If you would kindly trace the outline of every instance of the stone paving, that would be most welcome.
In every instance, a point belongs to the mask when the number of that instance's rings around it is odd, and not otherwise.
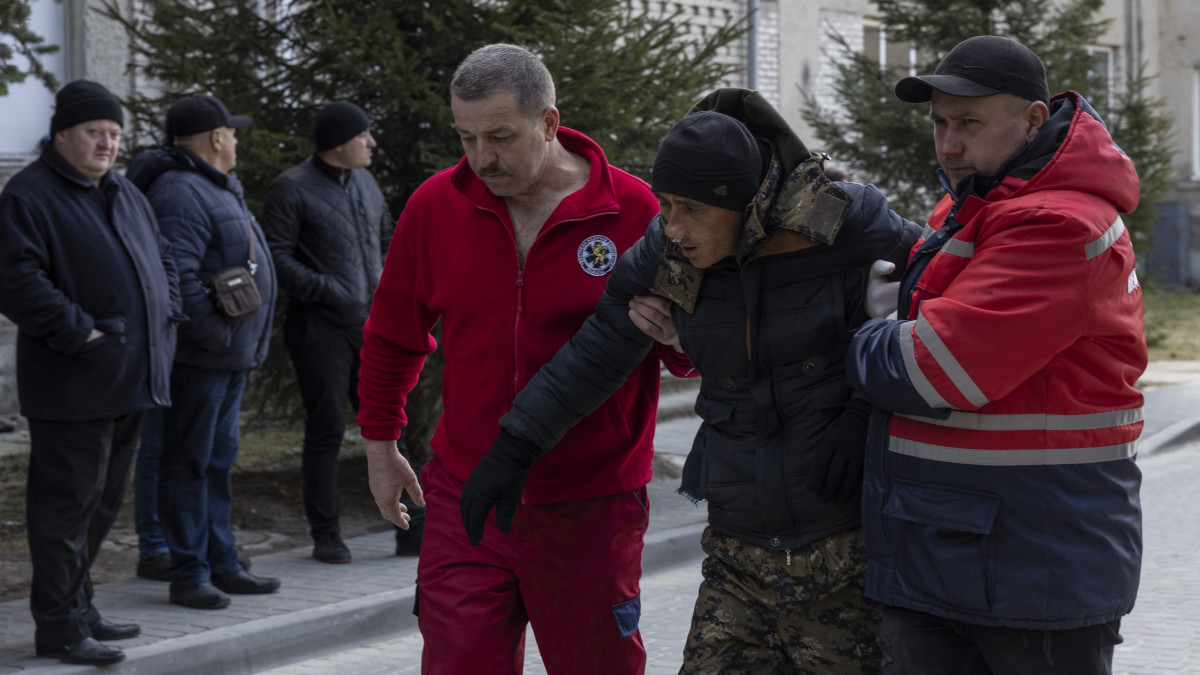
[[[1144,473],[1143,492],[1145,553],[1141,587],[1136,610],[1123,621],[1122,632],[1126,642],[1116,649],[1113,672],[1119,675],[1154,675],[1200,673],[1200,575],[1195,571],[1200,558],[1200,520],[1193,515],[1200,511],[1200,445],[1149,456],[1140,463]],[[693,560],[643,578],[643,615],[641,625],[648,654],[647,675],[674,675],[678,670],[700,574],[698,554]],[[320,673],[420,673],[421,636],[415,631],[403,636],[266,671],[270,675],[316,675]],[[532,631],[527,634],[526,675],[544,675],[546,671],[537,653]]]

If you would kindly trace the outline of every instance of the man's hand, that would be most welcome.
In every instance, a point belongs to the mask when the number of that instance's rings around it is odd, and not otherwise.
[[[460,513],[471,545],[478,545],[482,538],[488,516],[495,506],[498,527],[503,533],[511,531],[514,515],[521,498],[528,469],[541,453],[541,449],[532,443],[501,431],[489,451],[479,462],[463,486],[460,504]]]
[[[366,440],[366,447],[370,489],[377,506],[385,519],[404,529],[408,529],[410,517],[405,506],[399,502],[403,493],[406,489],[415,504],[425,506],[423,492],[416,475],[409,463],[400,453],[395,441],[386,441]]]
[[[629,316],[637,328],[657,341],[673,347],[677,352],[683,352],[671,314],[670,303],[667,299],[656,296],[635,296],[629,303]]]
[[[866,294],[866,306],[867,314],[873,318],[887,318],[897,311],[900,282],[888,282],[885,278],[895,270],[895,264],[885,260],[875,260],[870,270]]]

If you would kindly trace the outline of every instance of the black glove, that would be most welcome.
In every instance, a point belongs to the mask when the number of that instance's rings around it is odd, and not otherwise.
[[[514,515],[521,498],[527,473],[534,461],[542,454],[542,450],[533,443],[501,431],[488,452],[479,462],[463,486],[460,504],[460,513],[471,545],[478,545],[482,538],[487,518],[494,505],[499,528],[503,533],[511,530]]]
[[[871,406],[862,398],[851,398],[846,404],[841,414],[825,429],[815,449],[806,486],[809,490],[816,493],[819,500],[824,503],[846,504],[860,494],[863,476],[863,467]]]

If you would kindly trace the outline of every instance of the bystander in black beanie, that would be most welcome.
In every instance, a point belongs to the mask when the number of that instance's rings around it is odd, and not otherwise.
[[[316,115],[314,134],[317,153],[335,148],[347,142],[370,127],[370,121],[364,111],[355,104],[344,101],[335,101],[324,106]]]
[[[71,82],[62,87],[55,96],[56,105],[51,121],[50,131],[51,137],[58,132],[88,121],[103,119],[113,121],[123,127],[123,109],[116,97],[103,86],[94,82],[80,79]]]
[[[671,194],[743,214],[761,185],[764,164],[758,141],[742,122],[732,117],[712,111],[701,111],[687,115],[669,131],[659,148],[652,170],[651,185],[653,191]]]

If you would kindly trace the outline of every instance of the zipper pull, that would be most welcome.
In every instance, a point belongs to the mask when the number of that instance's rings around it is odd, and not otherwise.
[[[791,551],[792,550],[789,549],[785,550],[786,556],[786,565],[790,567],[792,563],[792,558]]]

